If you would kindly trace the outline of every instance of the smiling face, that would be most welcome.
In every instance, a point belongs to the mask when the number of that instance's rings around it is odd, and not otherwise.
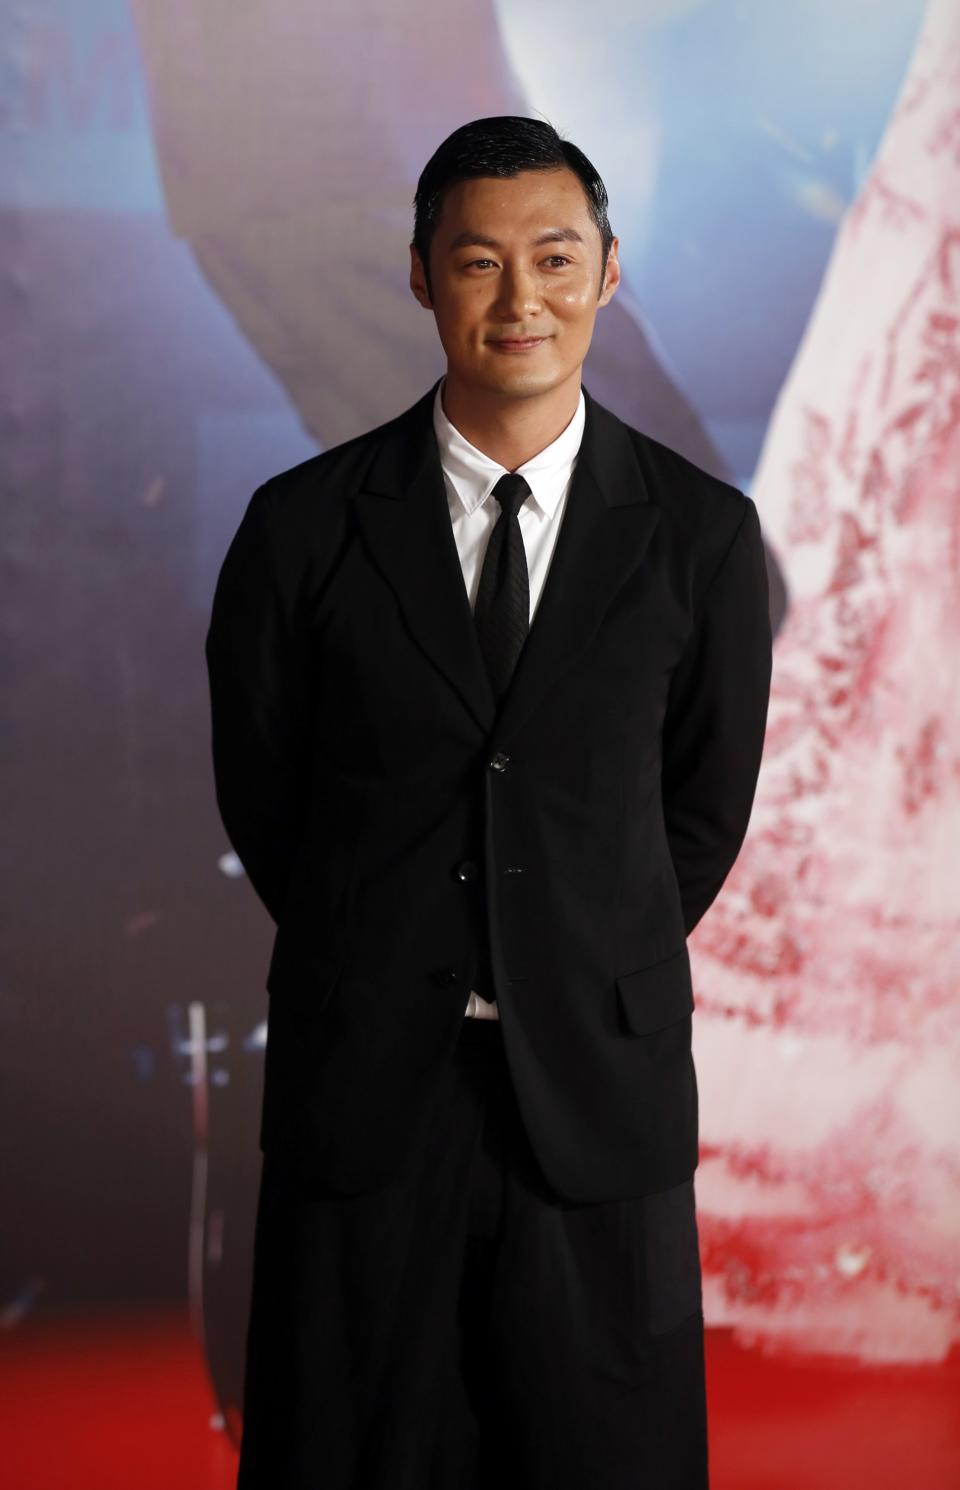
[[[578,176],[568,168],[524,171],[511,178],[481,177],[456,182],[446,193],[431,244],[430,257],[431,295],[417,251],[411,248],[411,287],[420,304],[433,310],[447,361],[447,381],[465,394],[496,399],[527,399],[550,393],[573,380],[579,388],[580,370],[590,345],[597,310],[609,302],[621,277],[614,238],[601,284],[602,242]]]

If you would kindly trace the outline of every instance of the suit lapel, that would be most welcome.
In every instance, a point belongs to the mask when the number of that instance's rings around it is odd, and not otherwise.
[[[505,741],[512,738],[546,692],[590,644],[617,592],[640,564],[659,518],[659,508],[650,501],[628,429],[587,393],[584,435],[540,602],[499,715],[479,645],[454,539],[432,419],[434,389],[395,422],[379,450],[357,501],[358,520],[371,555],[395,593],[406,620],[420,647],[448,679],[487,737],[495,730]]]
[[[421,649],[433,661],[465,703],[486,736],[496,719],[496,703],[477,637],[452,527],[432,417],[435,387],[399,419],[380,448],[356,502],[357,517],[370,554],[395,593],[409,627]]]
[[[640,564],[659,517],[659,508],[650,500],[629,434],[619,421],[585,392],[586,416],[584,434],[555,547],[535,616],[501,707],[498,732],[509,741],[549,689],[589,646],[616,594]]]

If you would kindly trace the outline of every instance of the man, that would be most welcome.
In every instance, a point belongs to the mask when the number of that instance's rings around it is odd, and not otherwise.
[[[691,1054],[692,991],[686,938],[717,895],[746,833],[762,749],[772,659],[766,575],[758,515],[751,499],[603,409],[580,384],[595,318],[621,277],[602,182],[583,154],[543,122],[507,116],[468,123],[440,146],[418,181],[410,288],[435,319],[448,364],[444,378],[401,416],[268,481],[253,495],[219,576],[207,642],[217,796],[226,829],[277,929],[267,984],[270,1000],[261,1142],[264,1151],[247,1350],[240,1490],[436,1490],[520,1486],[528,1490],[700,1490],[708,1484],[702,1302],[693,1184],[697,1158],[697,1085]]]

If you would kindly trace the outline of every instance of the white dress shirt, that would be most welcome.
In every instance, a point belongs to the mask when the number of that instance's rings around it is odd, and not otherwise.
[[[434,401],[433,418],[452,526],[471,610],[474,609],[486,546],[500,513],[499,503],[490,497],[494,486],[507,470],[470,443],[448,419],[442,405],[444,381],[440,381]],[[585,424],[585,402],[582,389],[573,419],[553,442],[517,469],[532,491],[520,508],[518,518],[529,574],[530,622],[532,626],[557,539]],[[471,990],[465,1012],[468,1017],[499,1018],[497,1006]]]

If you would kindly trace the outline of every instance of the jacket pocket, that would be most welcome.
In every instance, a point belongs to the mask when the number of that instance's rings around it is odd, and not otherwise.
[[[629,1031],[634,1034],[646,1034],[678,1021],[691,1013],[695,1007],[688,949],[685,942],[679,949],[654,963],[615,977],[620,1005]]]

